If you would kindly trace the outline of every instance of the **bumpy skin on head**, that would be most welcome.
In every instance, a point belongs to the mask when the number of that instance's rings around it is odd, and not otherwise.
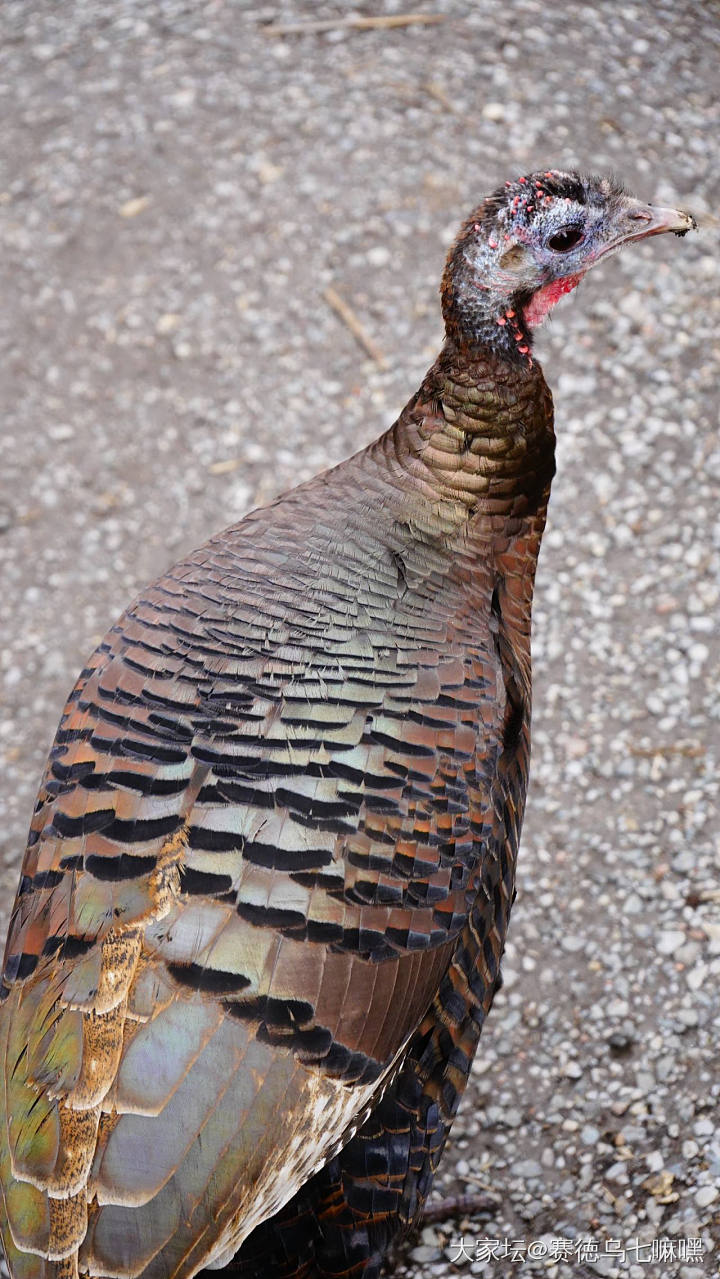
[[[0,1011],[0,1230],[13,1279],[74,1279],[76,1275],[181,1279],[238,1254],[233,1268],[245,1277],[376,1276],[391,1237],[417,1217],[429,1189],[499,977],[527,782],[531,680],[529,636],[534,575],[554,465],[551,397],[529,349],[529,325],[569,283],[639,225],[650,235],[663,220],[599,181],[548,173],[523,180],[486,201],[463,227],[442,284],[448,342],[394,427],[363,452],[242,520],[170,570],[121,616],[82,672],[65,709],[38,796],[5,954]],[[689,217],[665,211],[662,229],[685,230]],[[567,247],[568,228],[583,220],[583,241]]]
[[[506,183],[470,214],[450,252],[442,285],[443,309],[448,331],[461,344],[481,345],[507,359],[531,362],[532,329],[542,322],[557,301],[579,283],[587,271],[610,252],[635,239],[669,230],[681,235],[696,224],[690,214],[643,204],[628,196],[620,184],[610,179],[548,169]]]

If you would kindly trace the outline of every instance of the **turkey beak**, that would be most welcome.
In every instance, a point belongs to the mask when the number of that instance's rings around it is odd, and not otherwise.
[[[618,213],[616,224],[617,229],[600,251],[599,257],[626,244],[668,232],[683,236],[691,229],[697,229],[696,219],[689,212],[647,204],[627,197]]]

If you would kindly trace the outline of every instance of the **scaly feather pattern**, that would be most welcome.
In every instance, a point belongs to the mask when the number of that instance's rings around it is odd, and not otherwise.
[[[420,389],[392,429],[362,453],[247,517],[174,567],[122,615],[83,671],[65,708],[37,801],[6,950],[0,1018],[0,1228],[13,1279],[74,1279],[76,1275],[176,1279],[228,1263],[245,1276],[375,1275],[392,1235],[417,1217],[432,1180],[496,986],[510,906],[528,770],[530,697],[530,614],[535,568],[554,465],[551,400],[538,365],[466,334],[448,318],[449,341]]]

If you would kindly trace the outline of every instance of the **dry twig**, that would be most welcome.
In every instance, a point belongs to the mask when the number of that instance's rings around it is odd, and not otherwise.
[[[469,1194],[453,1196],[436,1201],[425,1205],[421,1220],[422,1224],[439,1223],[453,1218],[480,1213],[494,1213],[500,1204],[496,1198],[485,1192],[478,1192]]]
[[[211,463],[207,468],[210,474],[215,475],[223,475],[231,472],[239,468],[242,463],[242,459],[238,457],[221,460]]]
[[[431,97],[435,99],[445,110],[452,114],[457,114],[456,109],[442,86],[437,82],[431,81],[426,83],[424,87]]]
[[[312,21],[306,23],[288,24],[273,24],[262,27],[263,33],[268,36],[305,35],[345,29],[354,30],[393,29],[413,25],[432,25],[444,21],[444,14],[431,14],[407,13],[402,14],[379,16],[369,16],[355,15],[351,17]]]
[[[332,286],[328,286],[323,293],[323,297],[343,322],[367,354],[383,369],[387,367],[386,359],[378,347],[366,332],[360,321],[350,306],[337,292]]]

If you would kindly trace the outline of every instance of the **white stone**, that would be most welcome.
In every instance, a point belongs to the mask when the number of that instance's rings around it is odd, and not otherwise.
[[[663,955],[671,955],[685,943],[686,939],[686,934],[678,930],[667,930],[660,933],[656,943],[656,947],[659,953]]]
[[[371,265],[377,267],[385,266],[389,263],[391,256],[390,250],[385,245],[378,245],[369,249],[366,254],[366,258]]]
[[[688,987],[694,991],[699,990],[702,986],[707,975],[707,965],[701,962],[688,972],[686,978]]]

